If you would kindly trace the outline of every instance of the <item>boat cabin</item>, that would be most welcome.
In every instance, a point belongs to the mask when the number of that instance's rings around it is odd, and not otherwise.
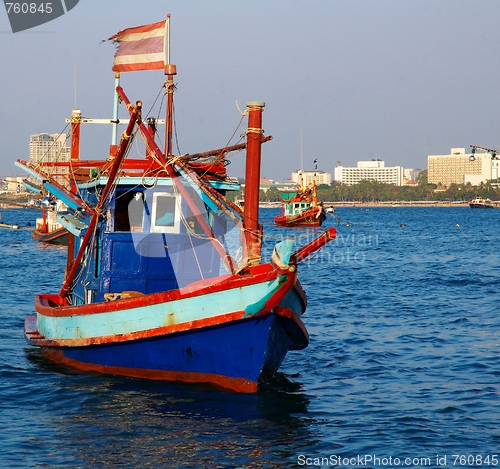
[[[219,276],[223,267],[216,243],[223,244],[228,222],[225,217],[207,206],[192,187],[186,185],[185,189],[196,205],[197,215],[176,188],[171,177],[156,178],[153,184],[148,184],[140,177],[118,178],[114,194],[107,208],[106,216],[97,226],[97,235],[90,247],[92,254],[80,273],[85,279],[76,283],[72,292],[72,303],[76,305],[107,301],[124,294],[138,296],[182,288],[194,282]],[[107,182],[107,177],[78,186],[84,200],[92,201]],[[239,190],[239,184],[215,181],[215,188],[223,194],[228,190]],[[211,229],[213,237],[207,236],[200,222],[200,215]],[[74,255],[79,251],[81,238],[75,236]]]
[[[282,193],[283,211],[283,216],[290,216],[299,214],[309,209],[313,206],[313,202],[312,198],[307,196],[303,195],[297,191],[288,191]]]

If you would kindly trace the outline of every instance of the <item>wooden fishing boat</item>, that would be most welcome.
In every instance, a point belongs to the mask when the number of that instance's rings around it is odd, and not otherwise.
[[[54,181],[41,169],[21,160],[16,163],[41,183],[45,190],[64,202],[68,210],[57,213],[57,220],[70,231],[66,275],[59,293],[41,293],[35,297],[36,314],[25,319],[25,337],[28,343],[41,348],[49,359],[85,371],[151,379],[206,383],[241,392],[255,392],[260,384],[273,376],[289,350],[300,350],[308,346],[308,334],[301,317],[306,308],[306,296],[298,279],[298,263],[335,237],[335,229],[329,229],[308,244],[295,250],[291,239],[278,242],[269,261],[262,260],[263,229],[258,221],[261,144],[271,139],[262,132],[263,102],[247,102],[248,126],[245,142],[213,151],[187,155],[174,155],[172,151],[172,119],[175,66],[166,59],[160,63],[166,74],[167,109],[165,151],[161,150],[155,141],[156,127],[154,120],[142,115],[142,102],[132,104],[118,83],[115,102],[122,101],[129,114],[128,124],[119,142],[112,143],[108,160],[73,160],[72,168],[79,168],[70,190]],[[239,190],[239,184],[227,176],[223,157],[230,151],[246,148],[246,188],[244,213],[224,196],[228,191]],[[113,37],[126,52],[128,39],[168,34],[169,20],[126,30]],[[140,135],[145,142],[144,159],[127,159],[127,152],[135,135]],[[119,49],[115,57],[114,71],[128,71],[132,60],[123,58]],[[80,122],[72,122],[72,145],[78,145]]]
[[[310,227],[320,227],[326,218],[326,213],[322,203],[318,201],[315,181],[308,187],[298,186],[296,190],[288,191],[283,191],[282,196],[282,214],[274,218],[275,224],[284,227],[299,227],[303,226]]]

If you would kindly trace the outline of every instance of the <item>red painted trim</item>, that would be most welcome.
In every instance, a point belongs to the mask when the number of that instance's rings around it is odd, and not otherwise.
[[[48,339],[39,335],[38,331],[26,331],[26,334],[30,340],[30,344],[42,347],[44,346],[63,347],[74,347],[106,344],[138,340],[198,329],[219,325],[244,319],[245,311],[238,311],[219,315],[219,316],[164,326],[158,328],[124,334],[117,334],[110,336],[105,336],[86,338],[64,339]]]
[[[57,344],[53,343],[53,341],[37,339],[36,324],[36,315],[29,315],[25,321],[25,332],[31,344],[41,346],[44,354],[51,360],[80,370],[86,372],[95,372],[103,374],[107,374],[154,380],[173,381],[177,381],[193,383],[208,383],[222,388],[244,393],[252,393],[257,391],[257,383],[244,378],[231,378],[222,375],[206,373],[193,373],[174,371],[147,370],[134,368],[118,367],[113,367],[81,362],[73,359],[67,358]],[[301,330],[308,343],[309,339],[309,335],[300,317],[293,311],[287,308],[282,307],[278,307],[273,311],[278,315],[284,317],[296,323]],[[239,312],[232,315],[225,315],[231,320],[230,316],[234,316],[234,319],[240,319],[244,312]]]
[[[57,294],[40,294],[35,296],[35,309],[40,315],[59,317],[95,314],[134,308],[173,301],[246,286],[274,280],[279,276],[286,275],[293,277],[292,272],[281,270],[268,263],[250,267],[244,275],[228,275],[220,277],[221,281],[214,284],[205,285],[207,281],[201,281],[181,290],[175,290],[108,302],[103,302],[85,305],[60,305]]]
[[[221,388],[243,393],[253,393],[257,391],[257,383],[244,378],[232,378],[222,375],[207,373],[197,373],[173,371],[147,370],[143,369],[107,366],[85,363],[65,357],[63,351],[59,349],[50,349],[44,348],[43,352],[50,360],[87,372],[92,372],[153,380],[172,381],[177,381],[193,383],[208,383]]]
[[[268,299],[265,303],[263,308],[261,312],[260,312],[255,315],[261,315],[265,314],[269,311],[277,306],[284,298],[288,292],[292,289],[294,284],[296,280],[296,275],[292,274],[288,275],[286,280]]]
[[[134,34],[150,32],[165,27],[166,20],[164,20],[159,22],[151,24],[143,25],[135,27],[127,28],[117,33],[109,38],[108,40],[116,40],[120,41],[122,36],[130,34]]]

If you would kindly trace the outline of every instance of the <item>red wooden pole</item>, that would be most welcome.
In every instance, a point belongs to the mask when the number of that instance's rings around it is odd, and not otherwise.
[[[42,210],[42,217],[43,215],[42,224],[42,232],[46,233],[48,232],[47,219],[47,212],[46,210]]]
[[[81,119],[81,110],[74,109],[71,116],[71,147],[70,154],[71,164],[68,170],[69,172],[69,185],[68,190],[75,195],[77,194],[77,189],[72,165],[80,159],[80,141]],[[66,274],[72,271],[74,258],[74,247],[75,239],[72,233],[68,232],[67,259]]]
[[[155,118],[148,118],[147,121],[147,128],[149,133],[153,139],[154,141],[156,130],[156,122]],[[154,158],[152,156],[153,152],[152,148],[148,145],[147,144],[146,151],[146,159],[151,160]]]
[[[176,73],[176,66],[173,64],[166,64],[165,69],[165,73],[168,77],[165,85],[166,87],[167,98],[166,119],[166,131],[165,154],[167,159],[173,155],[172,142],[173,120],[173,102],[174,84],[173,77]]]
[[[71,117],[71,160],[74,161],[79,160],[80,152],[80,138],[81,116],[81,111],[77,109],[73,109]]]
[[[165,25],[164,56],[164,73],[168,77],[165,85],[167,97],[166,116],[166,125],[165,148],[164,155],[168,161],[173,154],[172,143],[173,119],[173,96],[175,84],[174,83],[173,78],[176,73],[176,65],[170,63],[170,14],[167,14],[167,19]]]
[[[247,138],[246,174],[245,179],[245,204],[243,225],[245,232],[245,240],[246,244],[245,248],[247,261],[249,265],[258,264],[261,259],[262,227],[259,223],[259,202],[260,180],[261,155],[262,119],[262,114],[265,102],[248,102],[247,107],[249,112]]]
[[[291,255],[290,261],[290,265],[295,264],[303,260],[316,251],[321,248],[330,241],[336,238],[336,228],[328,228],[325,232],[306,245],[302,247],[297,251]]]

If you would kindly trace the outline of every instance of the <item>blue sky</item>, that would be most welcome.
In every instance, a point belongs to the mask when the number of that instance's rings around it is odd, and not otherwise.
[[[243,109],[247,101],[264,101],[263,128],[274,139],[263,147],[262,176],[280,181],[300,167],[300,133],[302,128],[302,149],[305,169],[313,169],[313,159],[318,159],[318,169],[332,173],[338,161],[352,167],[359,160],[381,158],[390,166],[399,164],[407,168],[427,168],[427,155],[449,153],[450,148],[474,145],[499,148],[500,28],[500,2],[496,0],[256,0],[252,1],[224,0],[83,0],[66,15],[31,30],[12,34],[6,12],[0,9],[0,138],[0,176],[22,174],[13,164],[17,158],[29,159],[28,142],[30,133],[61,133],[75,103],[85,117],[108,118],[112,115],[114,74],[111,70],[115,46],[100,42],[124,28],[156,22],[171,14],[171,62],[177,65],[175,104],[180,153],[194,153],[222,147],[227,143],[241,118],[235,102]],[[146,109],[153,103],[165,79],[162,70],[122,74],[122,84],[131,101],[142,100]],[[107,156],[111,130],[106,126],[87,125],[82,128],[82,158],[99,159]],[[244,153],[231,156],[230,175],[244,176]]]

